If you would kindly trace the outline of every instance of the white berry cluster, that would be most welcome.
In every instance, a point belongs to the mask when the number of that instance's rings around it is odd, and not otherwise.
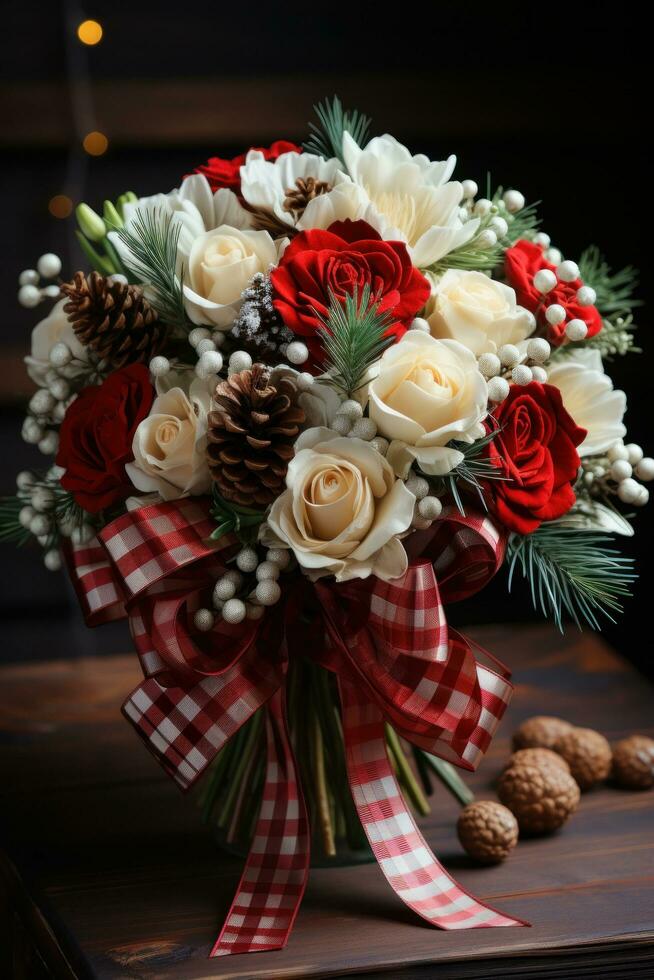
[[[55,253],[46,253],[39,258],[36,264],[36,269],[26,269],[21,272],[18,279],[18,303],[25,308],[34,308],[47,299],[57,299],[60,294],[59,284],[53,283],[44,286],[40,286],[41,278],[48,280],[56,279],[60,272],[62,267],[61,259]]]
[[[554,258],[559,259],[555,272],[548,269],[541,269],[534,275],[533,282],[536,289],[545,296],[555,288],[558,282],[571,283],[580,278],[580,271],[578,265],[570,260],[562,260],[558,249]],[[573,318],[566,323],[567,311],[562,305],[555,303],[545,307],[545,318],[551,326],[558,327],[565,322],[565,337],[572,342],[580,342],[586,338],[588,331],[586,322],[579,318]],[[596,292],[591,286],[581,285],[577,290],[576,299],[580,306],[593,306],[596,300]],[[548,253],[552,262],[551,248]]]
[[[282,571],[289,570],[292,556],[288,550],[280,548],[268,549],[263,560],[255,547],[248,546],[241,549],[235,559],[236,568],[229,570],[216,581],[212,598],[212,609],[202,608],[195,613],[194,622],[197,629],[204,632],[212,629],[218,615],[231,624],[240,624],[245,618],[255,620],[262,617],[266,607],[275,605],[281,597],[281,587],[277,581]]]
[[[43,562],[48,570],[55,571],[61,567],[61,558],[59,549],[56,545],[60,538],[70,538],[74,544],[81,545],[89,542],[95,536],[95,530],[89,523],[74,521],[62,517],[57,511],[57,503],[60,479],[64,472],[60,467],[52,466],[44,478],[40,478],[30,471],[19,472],[16,479],[18,497],[23,505],[18,514],[18,520],[21,526],[35,537],[44,550]]]
[[[616,495],[623,504],[637,507],[644,506],[649,501],[649,491],[643,484],[654,480],[654,459],[645,456],[641,447],[634,443],[626,445],[622,442],[618,442],[608,450],[606,456],[585,460],[582,480],[592,495],[600,497],[610,494]]]
[[[478,218],[480,222],[477,234],[471,243],[472,247],[484,250],[493,248],[506,239],[513,216],[525,207],[525,196],[519,191],[514,189],[506,191],[501,199],[491,200],[484,198],[477,198],[478,186],[474,180],[464,180],[462,184],[463,192],[463,199],[460,209],[460,219],[465,222],[471,218]]]
[[[488,352],[481,355],[478,359],[478,366],[480,371],[488,381],[488,389],[489,401],[496,404],[504,400],[508,395],[510,382],[524,386],[532,381],[547,382],[547,372],[543,365],[548,361],[551,351],[550,345],[544,338],[535,337],[519,347],[513,344],[502,345],[496,353]]]
[[[439,498],[429,493],[430,485],[424,477],[412,473],[406,481],[407,489],[417,498],[412,523],[413,530],[426,530],[439,517],[442,511],[442,504]]]
[[[22,425],[22,439],[30,445],[37,445],[42,454],[54,456],[57,452],[59,440],[57,429],[63,420],[67,409],[77,396],[71,389],[70,381],[63,376],[53,367],[46,372],[45,379],[47,387],[40,387],[30,399],[27,415]]]
[[[378,452],[382,455],[386,454],[389,444],[388,440],[383,437],[377,435],[377,425],[372,419],[365,417],[361,404],[354,399],[349,398],[343,401],[338,409],[331,426],[334,431],[343,436],[361,439],[369,443]]]

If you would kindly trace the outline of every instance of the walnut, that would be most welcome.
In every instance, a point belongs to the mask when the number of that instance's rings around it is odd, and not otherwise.
[[[646,736],[634,735],[617,743],[613,748],[613,763],[612,774],[615,781],[621,786],[628,789],[646,789],[654,786],[654,740]]]
[[[553,765],[539,767],[525,764],[516,764],[505,770],[498,783],[498,797],[513,813],[517,819],[521,832],[534,835],[552,832],[562,826],[578,805],[580,794],[579,788],[571,775],[564,770]]]
[[[612,755],[610,745],[604,736],[594,730],[585,728],[574,728],[573,730],[560,736],[553,745],[554,751],[560,754],[568,763],[570,767],[570,772],[582,791],[586,791],[599,781],[606,779],[610,772]]]
[[[518,824],[512,812],[504,806],[494,801],[484,800],[471,803],[462,810],[457,823],[457,833],[462,846],[468,855],[481,863],[493,864],[504,860],[515,846],[518,839]]]
[[[570,772],[570,768],[567,762],[562,756],[547,748],[534,747],[530,748],[520,749],[512,754],[505,768],[508,768],[513,765],[519,765],[524,764],[538,767],[545,766],[554,766],[567,772]]]
[[[548,716],[535,716],[524,721],[513,735],[513,746],[514,750],[533,747],[551,748],[558,737],[572,730],[573,726],[569,723],[560,718]]]

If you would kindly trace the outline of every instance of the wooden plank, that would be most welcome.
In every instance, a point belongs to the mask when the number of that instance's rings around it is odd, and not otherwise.
[[[317,72],[309,74],[276,74],[272,76],[149,79],[109,78],[92,80],[90,95],[98,125],[115,145],[134,146],[260,143],[281,137],[304,140],[313,105],[334,91],[334,74]],[[488,68],[467,67],[452,87],[450,74],[441,73],[432,63],[427,74],[415,72],[340,74],[337,90],[348,105],[357,106],[384,124],[384,131],[392,132],[399,138],[408,134],[432,141],[437,134],[469,138],[470,105],[479,102],[479,92],[492,90],[500,94],[507,84],[505,71],[489,77]],[[67,146],[73,134],[69,94],[64,82],[0,83],[0,97],[5,113],[5,124],[0,129],[0,146]],[[533,107],[542,99],[542,77],[537,73],[524,73],[506,100],[487,101],[482,112],[475,114],[475,137],[505,133],[539,136],[543,126]],[[611,74],[594,77],[595,97],[584,106],[584,132],[625,138],[625,117],[603,111],[613,91]],[[568,69],[565,78],[570,91],[584,91],[587,74]]]
[[[0,758],[6,777],[2,791],[8,846],[26,894],[55,936],[65,962],[81,963],[96,977],[185,978],[283,978],[391,975],[396,980],[433,976],[436,963],[439,977],[645,976],[654,971],[654,922],[653,793],[627,793],[607,786],[583,796],[580,810],[558,836],[521,842],[510,860],[496,868],[478,869],[462,853],[455,836],[456,804],[442,791],[434,799],[434,813],[421,824],[431,845],[464,886],[507,912],[531,920],[532,928],[445,933],[430,928],[415,918],[392,893],[375,864],[343,869],[314,869],[290,944],[283,952],[208,961],[207,954],[237,882],[241,863],[218,852],[190,797],[183,797],[161,773],[118,713],[119,703],[139,677],[132,655],[101,660],[13,667],[0,674],[5,697],[0,719]],[[487,796],[507,754],[510,731],[523,718],[538,711],[556,712],[617,738],[635,730],[653,733],[652,691],[634,671],[592,636],[571,634],[561,640],[550,628],[515,629],[496,627],[476,634],[483,644],[514,668],[517,690],[509,715],[480,771],[469,779],[478,795]]]

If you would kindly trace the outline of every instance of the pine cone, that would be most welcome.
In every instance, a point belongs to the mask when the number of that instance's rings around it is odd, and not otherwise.
[[[261,273],[256,273],[242,294],[242,306],[228,336],[227,352],[232,345],[233,349],[244,350],[251,355],[253,361],[276,366],[282,358],[285,346],[295,338],[291,331],[286,328],[274,307],[272,288],[270,278]]]
[[[147,362],[163,347],[164,330],[157,313],[144,297],[142,288],[119,281],[111,282],[95,270],[87,276],[82,272],[77,272],[72,282],[62,284],[61,293],[69,298],[64,309],[79,341],[113,366],[118,368],[130,363]]]
[[[291,379],[283,378],[271,385],[269,371],[263,364],[255,364],[252,368],[231,376],[217,386],[214,396],[216,409],[209,414],[207,457],[214,481],[224,499],[242,506],[265,508],[283,492],[287,466],[294,453],[294,444],[306,415],[297,403],[298,390]]]

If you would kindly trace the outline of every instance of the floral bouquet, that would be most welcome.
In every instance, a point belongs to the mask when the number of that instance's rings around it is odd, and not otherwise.
[[[77,208],[79,242],[91,268],[63,281],[59,257],[48,253],[20,277],[19,300],[26,306],[57,300],[33,332],[27,369],[36,386],[23,427],[23,438],[55,460],[48,470],[18,474],[16,496],[2,502],[2,532],[21,543],[35,537],[51,570],[65,561],[90,626],[127,615],[145,678],[124,704],[124,714],[168,773],[186,790],[204,773],[200,802],[224,844],[248,853],[245,870],[213,954],[280,948],[288,938],[306,883],[311,850],[322,862],[375,858],[400,898],[430,923],[447,929],[520,924],[472,898],[444,871],[417,829],[412,811],[425,813],[435,776],[465,801],[467,791],[451,764],[471,771],[484,753],[511,696],[507,671],[446,624],[445,605],[481,590],[503,564],[529,581],[534,600],[559,626],[565,615],[593,626],[619,608],[633,575],[611,542],[633,530],[622,510],[645,504],[654,461],[624,439],[625,394],[614,389],[602,361],[632,350],[633,271],[612,273],[594,247],[573,262],[552,245],[520,191],[499,189],[482,198],[474,181],[453,181],[454,157],[438,163],[410,152],[389,135],[369,139],[370,121],[334,100],[321,105],[304,148],[281,141],[230,160],[212,158],[168,193],[106,201],[102,217],[84,203]]]

